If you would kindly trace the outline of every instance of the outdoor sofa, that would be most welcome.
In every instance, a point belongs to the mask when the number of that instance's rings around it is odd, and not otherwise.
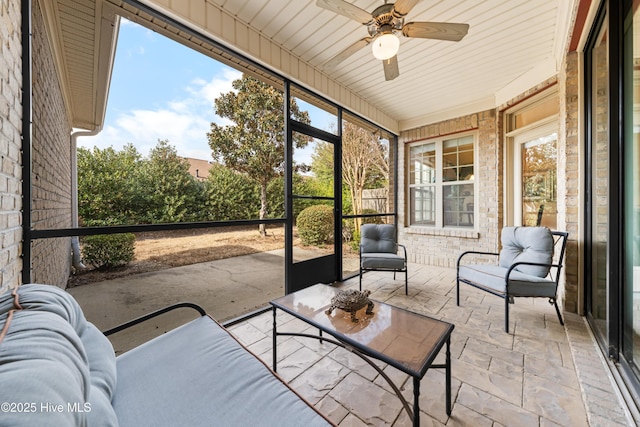
[[[332,424],[294,391],[259,359],[238,342],[225,328],[198,308],[201,314],[198,318],[141,345],[117,357],[108,338],[86,319],[78,304],[68,293],[54,286],[27,284],[0,295],[0,422],[2,426],[189,426],[326,426]]]

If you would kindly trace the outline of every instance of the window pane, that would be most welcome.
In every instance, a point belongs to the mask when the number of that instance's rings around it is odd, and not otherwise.
[[[458,147],[460,152],[469,151],[473,152],[473,137],[470,136],[458,139]]]
[[[435,144],[431,143],[418,146],[411,147],[410,151],[410,171],[409,184],[421,184],[434,183],[436,179],[436,157]]]
[[[623,351],[626,359],[632,366],[636,376],[640,376],[640,221],[640,113],[640,67],[640,31],[640,11],[635,8],[630,13],[633,19],[626,19],[632,23],[625,32],[625,43],[628,47],[625,51],[624,63],[625,77],[625,94],[630,94],[625,99],[624,109],[625,113],[625,152],[624,175],[625,185],[624,201],[625,211],[624,238],[626,243],[624,258],[625,262],[624,313],[624,334]]]
[[[457,152],[455,152],[451,153],[451,149],[448,149],[449,153],[446,153],[447,149],[443,149],[444,154],[443,157],[443,167],[447,168],[448,167],[457,166],[458,164],[458,157]]]
[[[525,144],[522,151],[522,194],[523,204],[522,211],[523,215],[522,224],[526,226],[542,225],[553,229],[557,229],[557,133],[538,138]]]
[[[459,185],[448,185],[443,187],[443,210],[444,226],[463,227],[473,227],[474,223],[474,188],[473,184],[463,184]]]
[[[444,227],[450,226],[457,227],[474,227],[474,184],[469,182],[474,181],[474,136],[470,135],[465,137],[431,142],[410,147],[408,170],[409,168],[410,223],[414,224]]]
[[[458,168],[456,167],[452,167],[448,168],[444,168],[443,171],[443,181],[445,182],[458,181]]]
[[[410,188],[411,208],[411,216],[410,220],[411,224],[435,225],[436,214],[435,186],[428,186],[421,188]]]
[[[558,113],[559,111],[559,103],[556,97],[551,97],[524,110],[515,114],[509,130],[519,129],[537,122]]]
[[[460,171],[459,180],[464,181],[470,181],[474,179],[474,169],[473,165],[468,165],[470,166],[461,166]]]
[[[592,120],[592,136],[591,147],[592,157],[590,167],[592,179],[591,190],[593,194],[589,208],[592,214],[591,224],[591,275],[590,310],[598,331],[607,338],[608,300],[607,302],[608,286],[607,279],[608,273],[607,269],[609,264],[608,255],[609,205],[609,159],[608,94],[608,66],[607,28],[601,28],[597,43],[591,51],[591,62],[590,66],[592,70],[591,92],[593,97],[591,114]]]
[[[473,140],[472,136],[448,140],[443,142],[443,182],[472,180],[474,176],[473,163],[474,163]]]

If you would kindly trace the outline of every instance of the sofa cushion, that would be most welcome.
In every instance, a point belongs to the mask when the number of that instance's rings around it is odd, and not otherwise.
[[[35,405],[27,412],[2,412],[1,422],[3,426],[62,426],[86,425],[86,414],[68,410],[67,403],[77,403],[84,405],[89,395],[89,369],[80,339],[68,322],[53,313],[34,311],[16,311],[13,316],[6,335],[0,344],[0,376],[1,380],[0,401],[19,404],[29,403]],[[4,324],[8,317],[4,313],[0,320]]]
[[[139,346],[117,357],[117,387],[113,402],[121,426],[253,426],[324,426],[331,425],[233,337],[229,332],[208,316],[203,316]]]
[[[549,229],[545,227],[505,227],[502,231],[501,238],[502,248],[500,252],[499,263],[501,267],[508,268],[515,263],[524,262],[546,264],[551,264],[553,256],[554,240],[552,235]],[[532,276],[545,277],[549,272],[550,266],[543,266],[521,265],[514,268],[518,271]]]
[[[90,409],[87,414],[89,426],[117,426],[118,423],[116,415],[111,403],[116,386],[116,363],[114,351],[112,346],[108,339],[92,324],[87,321],[87,326],[80,336],[86,352],[89,363],[90,377],[90,390],[88,402]]]
[[[0,324],[6,325],[6,334],[0,343],[0,376],[2,383],[0,390],[0,401],[21,403],[28,402],[35,404],[35,412],[2,413],[2,426],[20,425],[57,426],[101,426],[118,425],[110,400],[115,380],[115,358],[109,341],[87,321],[75,300],[65,291],[49,285],[28,284],[18,287],[16,299],[10,291],[0,295]]]

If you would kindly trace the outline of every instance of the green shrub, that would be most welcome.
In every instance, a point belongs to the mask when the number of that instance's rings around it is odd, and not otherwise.
[[[352,250],[352,251],[357,252],[359,253],[360,239],[361,241],[360,231],[358,230],[353,233],[353,237],[349,244]]]
[[[209,171],[208,178],[205,185],[205,194],[207,199],[204,206],[208,220],[215,221],[258,218],[260,206],[260,191],[259,186],[255,184],[255,180],[245,174],[240,173],[221,165],[214,165]]]
[[[303,209],[297,217],[297,225],[298,233],[304,245],[321,245],[332,242],[334,233],[334,223],[333,208],[326,205],[316,205]]]
[[[99,269],[107,269],[129,264],[134,258],[134,253],[135,235],[131,233],[122,233],[124,234],[102,235],[85,236],[82,240],[82,255],[85,262]]]

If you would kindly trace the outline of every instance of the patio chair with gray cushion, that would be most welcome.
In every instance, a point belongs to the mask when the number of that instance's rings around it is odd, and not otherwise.
[[[397,243],[396,236],[396,230],[394,224],[365,224],[361,226],[360,259],[360,290],[362,290],[362,276],[365,271],[387,271],[394,272],[394,281],[396,272],[405,272],[405,293],[408,294],[408,282],[407,259],[406,246]],[[397,254],[400,247],[402,250],[401,255]]]
[[[505,299],[505,332],[509,332],[509,304],[514,302],[514,297],[538,297],[549,298],[549,303],[554,305],[560,324],[564,325],[557,301],[557,292],[568,235],[568,232],[552,231],[545,227],[504,227],[501,234],[502,250],[498,253],[467,251],[460,255],[457,261],[457,276],[456,293],[457,305],[460,306],[460,284],[465,283]],[[495,261],[489,264],[486,257],[490,257]]]

